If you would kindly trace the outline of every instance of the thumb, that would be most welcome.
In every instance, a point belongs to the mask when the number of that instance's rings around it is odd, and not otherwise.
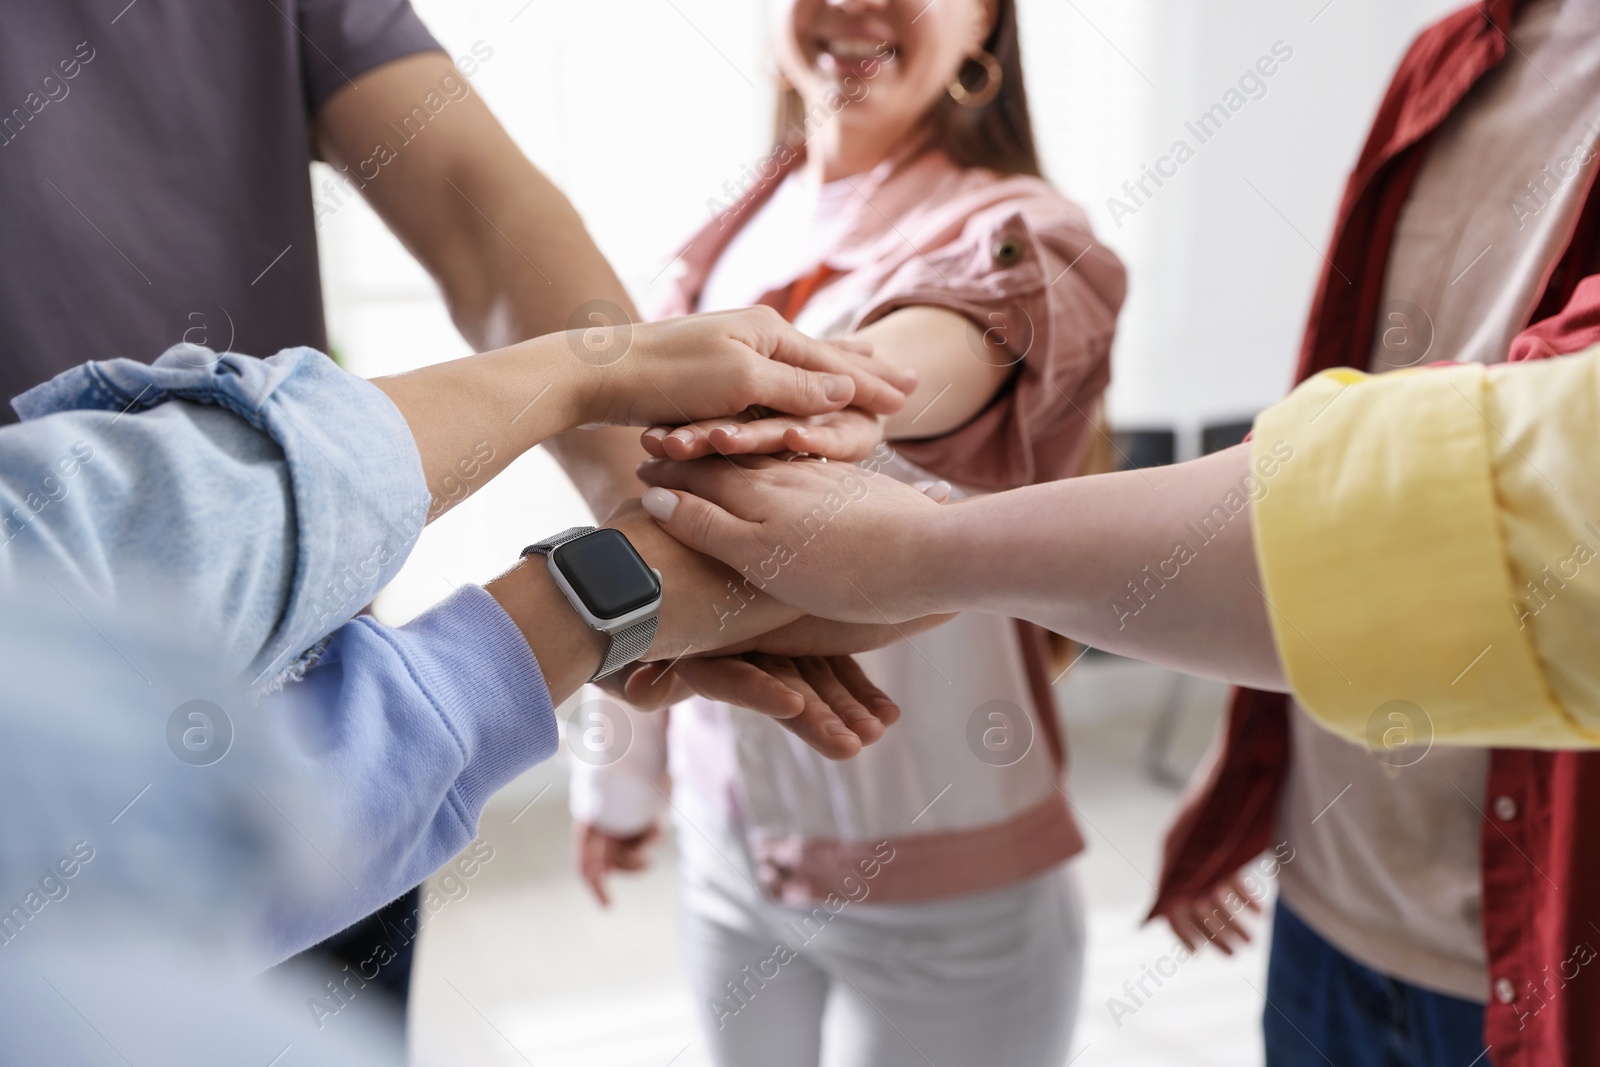
[[[824,414],[845,407],[856,394],[857,384],[849,375],[797,366],[774,359],[758,361],[751,369],[751,403],[782,413],[801,416]]]
[[[720,507],[695,495],[653,486],[644,493],[641,502],[643,507],[669,534],[692,550],[714,557],[736,569],[740,566],[751,524],[735,517]]]

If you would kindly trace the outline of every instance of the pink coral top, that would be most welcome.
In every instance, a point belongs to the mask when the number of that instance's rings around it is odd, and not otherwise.
[[[1083,840],[1060,785],[1065,756],[1051,693],[1044,633],[1033,626],[987,616],[964,614],[942,628],[863,657],[868,672],[906,712],[884,739],[847,764],[826,762],[775,724],[741,710],[697,699],[673,709],[670,760],[681,785],[738,817],[764,893],[794,905],[820,900],[889,841],[894,857],[874,882],[874,898],[882,902],[924,900],[1003,886],[1041,872],[1083,849]],[[907,306],[947,307],[973,320],[1016,362],[1016,373],[988,407],[963,426],[938,438],[893,443],[894,457],[874,464],[900,478],[943,476],[964,492],[1004,489],[1067,476],[1080,470],[1109,373],[1109,349],[1126,282],[1119,260],[1095,240],[1085,213],[1041,180],[959,167],[937,150],[889,160],[869,174],[849,180],[860,196],[819,264],[822,287],[804,293],[819,273],[811,269],[756,299],[796,314],[797,325],[816,336],[840,336]],[[626,758],[605,768],[579,767],[572,799],[575,816],[617,833],[633,833],[658,816],[669,747],[659,733],[660,716],[636,716],[634,745]],[[801,160],[798,152],[779,148],[752,189],[699,232],[679,253],[682,266],[664,314],[696,311],[706,281],[730,243]]]
[[[906,159],[891,159],[852,181],[861,195],[853,218],[822,262],[836,279],[812,298],[809,305],[837,307],[828,291],[843,286],[858,298],[846,301],[842,320],[818,325],[808,313],[796,321],[810,331],[828,337],[869,324],[900,308],[921,304],[948,308],[967,316],[1021,363],[1016,378],[987,409],[965,426],[940,438],[896,443],[899,453],[950,480],[972,488],[999,490],[1078,474],[1092,432],[1089,419],[1110,379],[1109,356],[1116,318],[1126,294],[1126,274],[1118,257],[1096,241],[1087,214],[1041,179],[958,166],[939,151],[926,151]],[[755,185],[678,250],[681,267],[660,317],[695,312],[704,284],[728,244],[805,157],[785,146],[769,156]],[[792,285],[763,294],[759,302],[784,309]]]

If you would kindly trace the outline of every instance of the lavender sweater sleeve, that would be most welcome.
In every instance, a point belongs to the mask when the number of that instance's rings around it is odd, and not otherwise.
[[[311,911],[288,905],[270,921],[269,948],[286,957],[374,910],[425,878],[472,841],[486,799],[523,771],[554,754],[557,744],[556,720],[545,681],[524,637],[495,600],[478,586],[466,586],[408,625],[393,629],[362,617],[336,630],[324,655],[301,681],[268,699],[281,707],[304,778],[328,813],[325,848],[343,881],[335,903]]]

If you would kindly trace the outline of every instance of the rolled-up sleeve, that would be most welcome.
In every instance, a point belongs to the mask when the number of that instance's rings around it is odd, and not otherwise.
[[[298,0],[297,27],[307,45],[303,57],[309,111],[314,114],[330,96],[366,72],[392,60],[421,52],[442,50],[440,46],[415,13],[409,0]]]
[[[1256,547],[1276,641],[1291,685],[1310,713],[1340,735],[1362,743],[1393,700],[1421,711],[1420,722],[1438,742],[1525,747],[1600,747],[1600,476],[1600,350],[1533,363],[1425,368],[1373,377],[1344,369],[1318,375],[1257,419],[1251,459],[1265,493],[1254,504]]]
[[[966,487],[1000,491],[1079,473],[1102,395],[1110,379],[1110,351],[1116,320],[1126,292],[1126,274],[1116,254],[1098,244],[1079,212],[1051,193],[1005,199],[970,216],[958,237],[934,252],[910,259],[869,301],[859,323],[864,326],[906,306],[933,306],[949,309],[969,318],[1015,367],[1012,378],[987,407],[962,427],[935,439],[898,441],[895,448],[916,464]]]
[[[217,635],[230,665],[263,687],[284,676],[306,651],[365,606],[398,571],[424,526],[429,496],[415,444],[401,414],[381,391],[310,349],[290,349],[264,360],[179,345],[148,366],[130,359],[88,363],[70,370],[13,401],[25,425],[4,430],[11,492],[0,491],[8,519],[0,568],[36,563],[94,600],[157,593],[182,609],[186,624]],[[64,486],[60,501],[28,500],[47,478]]]

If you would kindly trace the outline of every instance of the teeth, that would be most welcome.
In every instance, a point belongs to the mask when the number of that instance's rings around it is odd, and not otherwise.
[[[832,56],[848,61],[863,60],[889,53],[887,42],[862,39],[838,39],[826,43],[825,48]]]

